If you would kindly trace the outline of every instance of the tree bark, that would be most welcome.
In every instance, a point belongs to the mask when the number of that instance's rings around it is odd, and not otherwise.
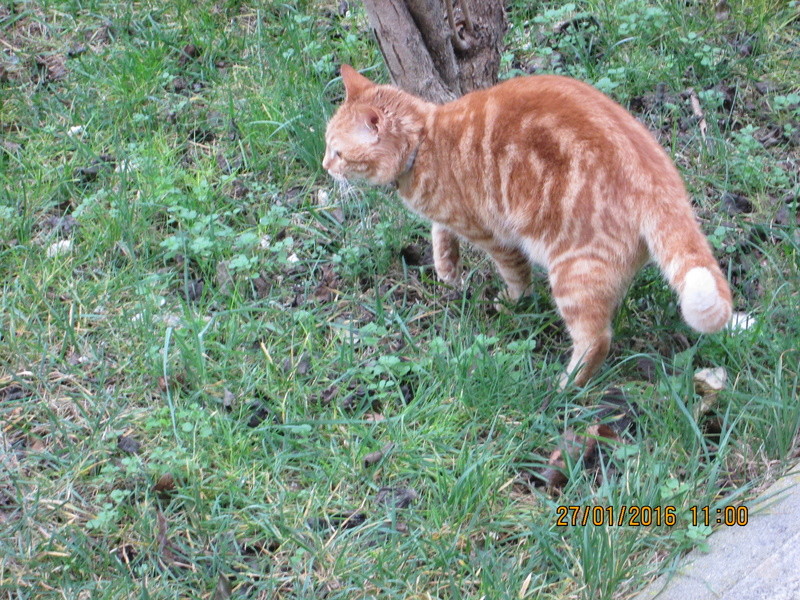
[[[503,36],[507,25],[502,0],[363,0],[371,24],[394,84],[409,92],[433,102],[442,103],[456,98],[470,91],[490,86],[497,82]]]
[[[507,24],[502,0],[363,0],[368,16],[394,84],[407,91],[429,101],[442,103],[455,99],[468,92],[493,85],[497,82],[503,38]],[[452,285],[460,285],[460,254],[458,237],[444,226],[433,224],[432,235],[435,268],[440,279]]]

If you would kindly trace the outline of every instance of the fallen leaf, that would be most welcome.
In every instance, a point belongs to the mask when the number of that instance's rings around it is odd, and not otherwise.
[[[116,548],[110,552],[117,557],[122,563],[126,565],[130,565],[134,561],[138,554],[136,548],[131,544],[124,544]]]
[[[48,232],[64,235],[68,235],[74,231],[79,225],[78,221],[71,215],[65,215],[63,216],[52,216],[46,219],[42,223],[42,227],[50,231]]]
[[[224,295],[230,294],[233,283],[233,278],[229,270],[228,261],[219,261],[216,266],[216,274],[215,278],[217,287],[220,293]]]
[[[355,389],[341,400],[340,405],[341,409],[347,411],[351,411],[359,407],[368,396],[366,388],[360,385],[355,387]]]
[[[645,380],[651,383],[655,382],[657,375],[657,367],[655,361],[648,357],[639,357],[636,361],[636,366],[638,371]]]
[[[394,449],[395,445],[394,443],[388,443],[380,450],[372,452],[366,455],[363,460],[364,467],[367,468],[379,462],[389,453]]]
[[[587,428],[587,436],[590,436],[601,442],[606,443],[611,442],[622,443],[621,439],[617,433],[609,424],[597,424],[596,425],[592,425]]]
[[[303,376],[307,375],[311,369],[311,363],[309,355],[307,353],[303,353],[300,358],[295,364],[292,357],[285,358],[282,364],[282,368],[283,372],[288,374],[294,371],[295,375]]]
[[[770,148],[782,142],[784,138],[784,130],[779,124],[771,124],[764,127],[759,128],[753,135],[754,138],[762,144],[764,148]]]
[[[259,426],[259,425],[270,417],[273,423],[277,424],[279,421],[276,415],[274,415],[270,408],[261,402],[254,402],[251,406],[252,414],[247,423],[248,427],[254,428]]]
[[[214,591],[213,600],[224,600],[230,598],[232,591],[232,587],[230,582],[226,576],[220,573],[217,584]]]
[[[587,445],[585,438],[576,434],[572,429],[567,429],[562,436],[560,445],[562,446],[553,451],[548,458],[548,467],[542,470],[541,477],[547,487],[554,488],[562,487],[568,480],[564,472],[567,466],[567,462],[565,455],[570,458],[570,462],[576,461],[580,455],[584,453]],[[593,450],[596,444],[596,440],[588,440],[592,447],[589,451]]]
[[[0,389],[0,402],[5,401],[12,401],[24,398],[30,395],[22,386],[14,383],[4,388]]]
[[[132,437],[123,435],[118,438],[118,443],[117,445],[118,449],[126,453],[130,454],[134,454],[138,453],[141,447],[141,443]]]
[[[719,22],[727,20],[730,16],[731,9],[727,0],[719,0],[715,6],[715,19]]]
[[[635,427],[639,414],[638,406],[634,403],[628,400],[622,390],[616,387],[609,387],[604,393],[598,404],[598,410],[596,418],[604,424],[608,425],[615,435],[615,437],[626,433],[631,434],[635,433]],[[602,437],[610,437],[603,434]]]
[[[778,89],[778,85],[774,82],[769,80],[763,80],[756,83],[755,87],[758,92],[763,95],[766,95],[771,93]]]
[[[707,124],[704,113],[702,109],[698,95],[693,88],[689,88],[688,92],[693,115],[698,118],[698,125],[703,141],[707,142],[707,137],[706,133],[707,129]]]
[[[53,82],[61,80],[65,78],[68,72],[66,66],[65,56],[58,54],[43,55],[35,56],[35,63],[43,77],[44,81]]]
[[[309,528],[317,531],[325,529],[348,529],[356,527],[362,524],[366,521],[367,517],[366,513],[353,511],[352,512],[336,513],[332,515],[307,519],[306,522]]]
[[[731,192],[725,192],[722,197],[721,201],[723,209],[731,216],[742,213],[751,213],[753,210],[753,206],[749,199],[743,194]]]
[[[164,472],[159,478],[154,486],[154,491],[158,492],[163,493],[171,491],[175,488],[175,483],[174,476],[169,472]]]
[[[167,531],[167,522],[162,512],[158,509],[157,514],[157,539],[159,558],[161,560],[168,566],[176,563],[177,562],[175,553],[171,542],[168,538]]]
[[[333,384],[326,388],[319,396],[319,401],[323,404],[327,405],[337,396],[339,389],[337,385]]]
[[[187,300],[191,302],[197,302],[202,296],[204,285],[204,278],[195,278],[186,282],[184,288],[184,293]]]
[[[376,503],[385,505],[400,509],[408,507],[413,502],[419,498],[418,494],[413,488],[403,487],[382,487],[378,492],[375,499]]]
[[[101,170],[101,164],[94,164],[89,166],[77,168],[75,172],[76,177],[83,183],[89,183],[95,181],[98,177]]]
[[[192,60],[200,56],[200,49],[195,45],[190,43],[185,45],[181,51],[181,55],[178,60],[178,65],[183,66]]]
[[[538,475],[540,482],[552,489],[563,487],[568,480],[565,472],[569,463],[574,463],[582,459],[585,467],[593,467],[597,459],[599,444],[623,443],[620,437],[609,424],[594,424],[587,427],[586,435],[578,435],[571,429],[567,429],[562,436],[559,448],[553,451],[548,459],[548,467],[544,468]],[[538,483],[534,479],[534,484]]]
[[[272,284],[269,279],[262,274],[260,274],[252,280],[255,290],[256,296],[258,299],[262,299],[268,296],[272,288]]]

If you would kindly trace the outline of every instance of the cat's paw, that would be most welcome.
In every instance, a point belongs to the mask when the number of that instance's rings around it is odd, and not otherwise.
[[[439,280],[448,285],[459,288],[462,287],[463,282],[462,277],[462,271],[459,264],[447,263],[434,264],[436,273]]]
[[[520,295],[515,295],[510,292],[509,289],[504,289],[495,297],[494,304],[495,311],[500,314],[513,314],[513,308],[518,302],[520,298]]]

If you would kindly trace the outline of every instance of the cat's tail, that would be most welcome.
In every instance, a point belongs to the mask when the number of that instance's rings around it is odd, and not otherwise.
[[[729,286],[687,202],[665,207],[659,206],[645,217],[643,234],[651,254],[672,286],[679,295],[682,314],[686,323],[699,332],[710,333],[719,331],[730,321],[732,312],[732,298]]]

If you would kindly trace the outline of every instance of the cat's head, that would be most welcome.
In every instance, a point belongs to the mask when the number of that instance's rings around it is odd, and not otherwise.
[[[418,145],[423,122],[419,107],[425,103],[393,87],[375,84],[348,65],[342,65],[341,73],[346,93],[345,100],[328,123],[326,134],[326,149],[322,165],[336,180],[362,179],[374,184],[387,184],[393,182],[408,169],[409,160]]]

